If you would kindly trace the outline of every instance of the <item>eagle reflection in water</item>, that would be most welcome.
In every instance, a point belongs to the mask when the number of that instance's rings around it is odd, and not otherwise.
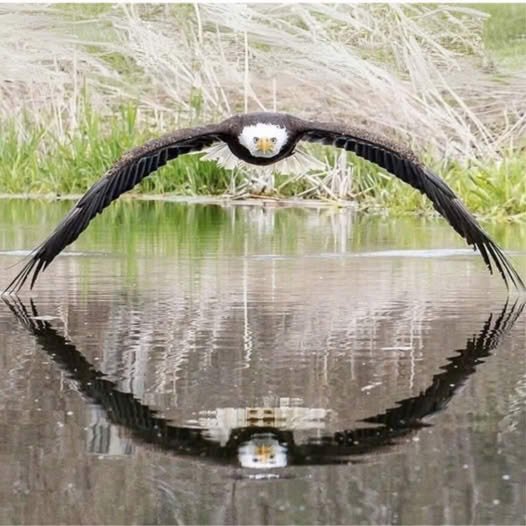
[[[115,383],[108,379],[87,360],[74,344],[58,332],[47,320],[40,318],[33,301],[28,309],[18,298],[3,299],[17,318],[34,336],[39,346],[76,384],[77,389],[100,408],[111,423],[124,427],[135,441],[149,444],[179,456],[195,457],[202,461],[210,461],[219,464],[259,469],[280,468],[293,465],[316,465],[358,462],[359,456],[395,445],[401,438],[406,437],[429,425],[423,419],[445,408],[450,400],[486,357],[490,356],[504,335],[510,331],[524,309],[525,303],[518,300],[512,304],[506,302],[500,312],[490,314],[479,332],[468,337],[465,347],[454,351],[440,372],[433,377],[429,386],[418,395],[398,401],[384,412],[363,419],[365,426],[347,429],[301,443],[295,441],[294,433],[298,428],[297,423],[304,421],[303,430],[309,427],[309,419],[323,419],[323,409],[291,408],[296,418],[291,419],[283,408],[220,408],[213,413],[220,424],[223,414],[235,412],[235,427],[224,429],[222,438],[215,436],[212,429],[176,426],[157,415],[155,411],[129,393],[121,392]]]

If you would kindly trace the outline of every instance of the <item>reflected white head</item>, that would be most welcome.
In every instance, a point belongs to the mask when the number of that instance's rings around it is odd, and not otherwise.
[[[238,451],[238,459],[242,467],[263,469],[283,467],[287,466],[288,461],[287,456],[287,448],[283,445],[270,434],[264,433],[254,435],[251,439],[239,446]]]
[[[240,143],[247,148],[252,156],[257,157],[271,158],[277,155],[281,150],[287,141],[288,134],[285,128],[269,123],[259,123],[255,125],[245,126],[238,137]]]

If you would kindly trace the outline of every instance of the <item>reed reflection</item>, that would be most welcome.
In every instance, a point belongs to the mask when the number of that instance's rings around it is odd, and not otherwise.
[[[202,461],[259,469],[278,468],[295,465],[317,465],[356,462],[364,455],[396,445],[402,439],[429,425],[424,419],[444,409],[458,390],[496,348],[504,335],[510,331],[523,311],[525,303],[518,300],[512,304],[506,302],[500,311],[490,313],[480,331],[469,336],[463,349],[454,349],[440,372],[434,375],[429,386],[418,395],[397,401],[383,412],[362,419],[363,426],[346,429],[330,434],[297,439],[294,434],[301,429],[303,438],[306,431],[319,428],[327,410],[322,408],[280,407],[236,408],[217,408],[212,416],[213,426],[205,420],[200,421],[201,427],[177,426],[160,416],[150,407],[133,396],[118,389],[117,385],[91,364],[72,342],[59,333],[50,321],[40,317],[33,300],[28,307],[17,298],[2,298],[16,317],[35,337],[38,344],[75,383],[77,389],[100,408],[110,423],[125,427],[134,440],[152,445],[177,455],[195,457]]]

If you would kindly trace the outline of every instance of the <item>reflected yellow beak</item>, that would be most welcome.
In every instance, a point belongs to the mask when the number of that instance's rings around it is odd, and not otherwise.
[[[271,446],[273,445],[261,445],[256,447],[256,451],[255,453],[258,458],[261,462],[267,462],[276,455],[273,447]]]
[[[263,153],[268,153],[273,151],[274,146],[271,140],[267,138],[259,138],[257,142],[256,143],[256,147],[257,151],[259,151]]]

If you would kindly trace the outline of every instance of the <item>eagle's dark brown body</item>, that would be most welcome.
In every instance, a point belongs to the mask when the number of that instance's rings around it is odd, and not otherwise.
[[[234,116],[220,123],[202,127],[180,130],[151,141],[126,153],[109,169],[105,175],[86,192],[48,238],[34,250],[31,258],[8,286],[5,292],[15,292],[19,290],[31,274],[31,288],[38,276],[64,248],[75,240],[94,217],[122,194],[132,188],[150,174],[168,162],[183,154],[202,150],[218,142],[226,143],[234,155],[246,162],[257,165],[269,165],[294,154],[294,149],[299,141],[316,142],[345,149],[378,165],[426,195],[432,202],[435,208],[466,241],[470,245],[478,249],[490,272],[495,266],[509,288],[510,283],[522,292],[526,290],[524,283],[502,251],[488,236],[446,183],[420,163],[413,152],[384,138],[370,133],[366,130],[340,124],[306,121],[285,113],[248,113]],[[261,150],[254,149],[247,131],[254,128],[275,130],[278,137],[266,138]],[[277,149],[267,152],[271,144],[275,144]],[[253,137],[255,142],[259,142],[257,137]]]

